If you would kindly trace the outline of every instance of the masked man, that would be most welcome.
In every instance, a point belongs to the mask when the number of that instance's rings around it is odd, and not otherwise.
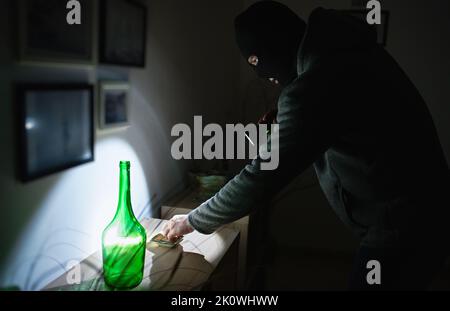
[[[223,225],[234,221],[248,214],[260,203],[268,200],[313,163],[321,186],[331,206],[339,217],[361,239],[361,246],[357,254],[350,280],[350,289],[426,289],[445,260],[449,243],[449,203],[446,192],[450,190],[448,167],[430,114],[420,94],[393,58],[377,42],[376,31],[366,23],[337,11],[318,8],[311,13],[307,24],[286,6],[272,1],[261,1],[253,5],[235,19],[237,43],[243,55],[259,76],[282,86],[283,90],[279,99],[276,119],[279,124],[279,167],[274,170],[261,170],[261,157],[249,164],[217,194],[187,215],[174,217],[163,231],[171,239],[197,230],[208,235]],[[367,262],[378,259],[382,270],[381,284],[367,284]]]

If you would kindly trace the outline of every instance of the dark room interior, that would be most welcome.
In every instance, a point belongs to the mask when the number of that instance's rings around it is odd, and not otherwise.
[[[212,0],[7,0],[0,10],[0,132],[2,144],[0,156],[0,287],[2,291],[103,291],[114,290],[152,291],[189,292],[229,291],[234,292],[257,291],[260,296],[279,291],[417,290],[450,291],[450,176],[447,164],[450,159],[450,1],[390,0],[283,0],[273,1]],[[337,196],[342,207],[344,217],[333,207]],[[286,71],[276,71],[286,63]]]

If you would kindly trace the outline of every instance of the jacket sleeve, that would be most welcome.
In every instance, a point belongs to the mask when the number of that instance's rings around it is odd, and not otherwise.
[[[305,170],[322,154],[328,149],[342,130],[345,121],[342,117],[342,107],[338,107],[336,98],[341,98],[337,71],[330,74],[319,69],[302,74],[283,90],[278,103],[279,141],[278,145],[279,159],[279,166],[273,170],[261,170],[262,159],[258,157],[229,182],[213,197],[199,206],[188,215],[189,223],[198,231],[205,234],[210,234],[223,225],[237,220],[249,214],[258,203],[266,201],[288,184],[295,177]],[[276,152],[274,144],[271,142],[272,152]]]

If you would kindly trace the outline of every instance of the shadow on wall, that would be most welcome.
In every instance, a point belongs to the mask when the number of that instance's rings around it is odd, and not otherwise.
[[[165,118],[167,111],[162,111],[157,107],[161,107],[160,103],[165,102],[164,99],[160,98],[158,92],[153,92],[152,87],[145,85],[145,79],[139,78],[132,76],[131,81],[132,88],[131,93],[131,112],[132,126],[126,131],[126,138],[128,142],[139,156],[141,161],[146,178],[152,186],[152,193],[149,194],[157,207],[167,197],[182,189],[185,184],[185,173],[189,164],[188,162],[174,160],[171,155],[171,144],[173,140],[170,134],[173,121]],[[154,216],[158,215],[157,210],[153,210]],[[177,114],[175,112],[169,115]]]

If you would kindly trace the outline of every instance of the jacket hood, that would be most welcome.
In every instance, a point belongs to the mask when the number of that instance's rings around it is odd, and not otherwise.
[[[339,11],[321,8],[317,8],[310,15],[305,35],[299,49],[297,67],[298,74],[301,74],[306,69],[307,65],[319,57],[331,53],[338,53],[350,50],[366,49],[377,45],[377,35],[375,27],[371,26],[363,21],[357,18]]]

